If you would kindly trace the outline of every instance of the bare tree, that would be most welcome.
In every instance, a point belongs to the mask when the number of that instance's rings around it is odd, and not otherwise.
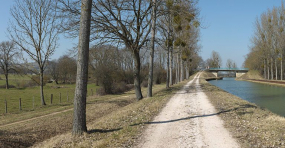
[[[48,69],[49,73],[54,81],[55,81],[56,84],[60,84],[58,83],[59,79],[59,70],[58,61],[56,60],[52,60],[54,61],[50,61],[48,62],[49,66],[48,64]]]
[[[232,64],[232,68],[236,69],[237,67],[236,63],[234,61]]]
[[[91,13],[92,0],[82,0],[81,5],[81,14],[80,21],[79,40],[78,51],[77,70],[76,87],[75,91],[74,102],[74,109],[73,128],[72,133],[75,135],[81,135],[85,132],[87,132],[86,119],[86,98],[87,92],[88,70],[89,49],[90,35]]]
[[[13,68],[15,57],[18,53],[15,47],[15,43],[13,42],[5,41],[7,42],[1,42],[0,45],[0,66],[4,73],[6,82],[6,89],[9,89],[8,77],[9,71],[13,69]]]
[[[226,65],[226,67],[230,69],[233,68],[233,64],[234,62],[230,59],[228,59]]]
[[[122,75],[124,71],[122,67],[123,59],[121,55],[123,54],[123,51],[120,51],[118,48],[111,45],[103,45],[101,46],[97,46],[90,49],[89,54],[89,65],[94,74],[93,75],[96,79],[97,84],[98,84],[102,87],[104,92],[107,94],[115,93],[114,91],[114,87],[116,82],[122,82],[124,76]]]
[[[91,40],[100,43],[104,43],[108,42],[117,43],[119,47],[123,45],[132,53],[132,57],[134,60],[134,82],[136,97],[138,101],[143,98],[140,85],[141,81],[140,74],[141,65],[140,56],[140,50],[145,44],[149,40],[148,36],[151,30],[150,24],[151,20],[150,17],[151,11],[151,2],[143,0],[124,1],[102,0],[97,0],[92,6],[92,13]],[[79,11],[78,2],[70,2],[70,0],[60,0],[63,5],[62,12],[64,12],[65,16],[76,15]],[[67,30],[72,34],[78,31],[76,19],[67,20]]]
[[[69,83],[74,82],[75,82],[76,74],[76,60],[72,58],[67,55],[65,55],[61,56],[58,60],[58,64],[57,64],[59,76],[59,80],[60,79],[62,83],[67,83],[69,80]]]
[[[211,56],[207,61],[207,63],[210,68],[220,68],[221,64],[222,61],[220,56],[218,52],[214,51],[213,50]]]
[[[58,36],[58,31],[57,26],[59,22],[56,19],[56,12],[54,8],[56,1],[52,0],[16,0],[16,4],[11,8],[11,12],[13,19],[14,17],[14,22],[11,21],[9,31],[10,36],[13,40],[20,48],[23,51],[29,56],[31,60],[35,61],[39,67],[40,83],[41,97],[42,105],[46,105],[44,98],[43,83],[43,78],[45,67],[49,58],[54,52],[57,46]]]
[[[154,46],[155,40],[155,36],[156,20],[156,0],[152,0],[152,22],[151,29],[152,27],[151,34],[151,48],[149,62],[150,60],[149,65],[149,70],[148,87],[148,92],[147,97],[152,97],[152,93],[153,79],[153,72],[154,56],[154,52],[155,44]]]
[[[260,17],[256,19],[255,26],[255,31],[253,37],[251,38],[252,46],[249,53],[246,58],[244,65],[251,69],[259,70],[263,74],[264,78],[271,79],[283,79],[284,72],[283,67],[283,61],[285,45],[284,43],[285,29],[285,16],[284,12],[285,10],[283,1],[280,7],[273,7],[272,9],[268,9],[266,12],[262,13]]]
[[[175,75],[176,77],[175,81],[176,83],[185,78],[186,69],[185,71],[186,64],[185,60],[181,59],[184,57],[183,52],[189,46],[194,43],[188,38],[192,33],[190,28],[196,28],[198,23],[198,12],[195,1],[189,0],[191,1],[185,0],[165,0],[162,6],[160,6],[158,11],[160,12],[162,16],[158,17],[158,30],[161,34],[162,40],[164,40],[168,57],[167,60],[167,78],[166,87],[173,84],[172,75],[172,70],[174,67],[176,71]],[[176,59],[173,58],[174,55],[176,55]],[[198,43],[198,40],[193,41]]]

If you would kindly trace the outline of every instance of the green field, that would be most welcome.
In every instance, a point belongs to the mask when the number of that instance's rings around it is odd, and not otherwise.
[[[19,83],[23,81],[29,81],[31,80],[31,76],[27,75],[22,75],[24,76],[18,75],[10,74],[8,75],[9,81],[9,85],[11,85],[16,86],[18,82]],[[0,86],[4,86],[5,84],[5,77],[4,75],[0,75]]]
[[[13,113],[17,113],[25,111],[39,110],[40,109],[48,107],[59,107],[65,105],[74,103],[73,102],[73,100],[75,88],[75,84],[60,84],[56,85],[55,83],[49,83],[44,86],[45,101],[47,105],[46,107],[42,107],[41,103],[40,94],[40,87],[38,86],[34,87],[22,88],[11,88],[7,90],[4,88],[0,88],[0,114],[4,116],[5,110],[5,100],[7,100],[8,112],[8,114]],[[9,85],[13,85],[16,86],[16,84],[22,81],[28,81],[32,79],[28,76],[9,75]],[[100,88],[94,84],[88,84],[88,96],[92,95],[91,88],[93,91],[95,96],[96,88]],[[0,76],[3,80],[0,80],[0,85],[5,85],[5,78],[2,74]],[[22,106],[22,110],[20,111],[19,108],[19,98],[21,98]],[[50,97],[51,99],[51,94],[53,94],[53,102],[51,106],[51,104]],[[61,95],[61,104],[60,101],[60,93]]]

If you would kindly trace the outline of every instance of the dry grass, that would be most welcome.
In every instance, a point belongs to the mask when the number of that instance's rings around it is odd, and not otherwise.
[[[166,104],[170,97],[186,83],[186,81],[174,86],[170,89],[165,89],[165,84],[154,86],[153,90],[154,94],[154,98],[146,98],[140,101],[135,101],[135,95],[133,91],[127,92],[120,95],[108,95],[99,97],[91,96],[87,98],[87,121],[88,133],[81,137],[72,137],[70,133],[72,126],[72,105],[67,105],[60,107],[50,108],[39,113],[35,112],[29,112],[1,117],[0,128],[0,147],[28,147],[36,144],[36,147],[116,147],[126,147],[131,146],[142,131],[147,123],[152,120],[153,117],[158,114],[162,107]],[[11,124],[11,123],[25,119],[29,119],[21,123]],[[146,88],[143,88],[143,94],[146,95]],[[44,113],[49,115],[43,117]],[[60,113],[53,114],[56,111]]]
[[[240,77],[236,78],[236,80],[240,80],[255,79],[263,79],[263,78],[259,72],[255,70],[251,70],[249,71],[245,74]]]
[[[111,147],[130,147],[134,144],[141,133],[146,126],[148,122],[152,121],[152,120],[160,111],[165,105],[168,101],[171,96],[183,86],[187,82],[184,82],[174,86],[170,89],[164,89],[165,86],[156,86],[160,87],[156,94],[151,98],[146,98],[138,102],[135,102],[107,115],[92,121],[93,122],[89,122],[88,127],[89,134],[85,134],[84,136],[80,137],[73,137],[69,132],[65,134],[54,137],[42,143],[35,146],[36,147],[96,147],[100,148]]]
[[[226,127],[230,130],[232,134],[238,141],[241,145],[243,147],[285,147],[285,118],[277,115],[265,109],[261,108],[254,104],[241,99],[218,88],[201,79],[201,84],[203,89],[210,100],[220,114],[220,116],[224,121]],[[208,74],[203,74],[205,78]]]

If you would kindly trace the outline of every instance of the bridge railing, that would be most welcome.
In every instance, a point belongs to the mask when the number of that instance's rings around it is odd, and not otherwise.
[[[209,70],[228,70],[231,71],[229,70],[235,71],[233,70],[240,71],[244,71],[244,70],[248,71],[250,69],[246,68],[209,68]]]

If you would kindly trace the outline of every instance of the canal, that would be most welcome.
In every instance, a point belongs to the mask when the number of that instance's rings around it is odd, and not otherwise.
[[[235,78],[225,78],[222,80],[216,80],[210,81],[208,82],[226,91],[243,99],[256,104],[259,106],[266,108],[273,112],[282,116],[285,116],[285,87],[274,86],[270,85],[263,84],[250,82],[246,81],[236,81]]]

